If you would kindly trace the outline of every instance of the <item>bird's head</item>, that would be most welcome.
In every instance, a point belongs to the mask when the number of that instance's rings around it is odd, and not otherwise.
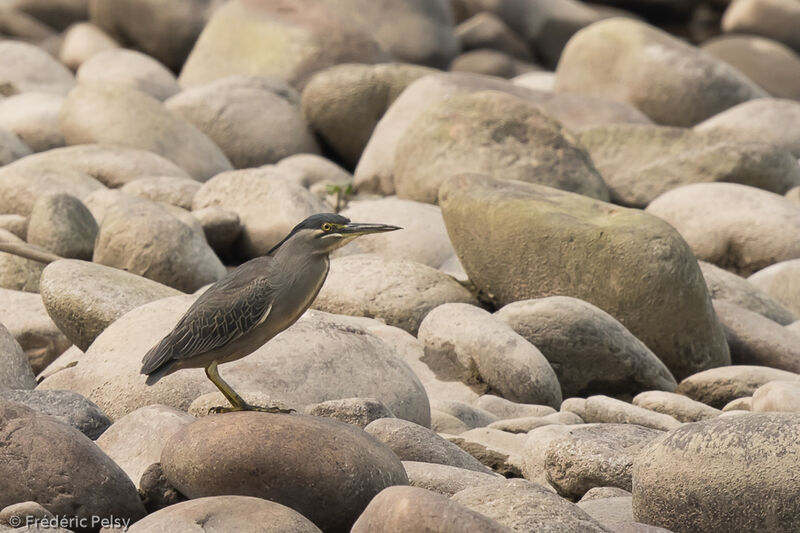
[[[361,236],[398,230],[402,228],[393,225],[366,223],[356,223],[341,215],[330,213],[323,213],[310,216],[300,223],[278,244],[269,251],[268,256],[290,241],[303,244],[311,249],[312,253],[329,253],[336,249]]]

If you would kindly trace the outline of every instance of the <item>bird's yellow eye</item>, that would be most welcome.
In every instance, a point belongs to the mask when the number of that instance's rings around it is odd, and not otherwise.
[[[332,225],[331,224],[326,222],[327,223],[323,223],[321,226],[322,231],[327,232],[331,231],[332,227]]]

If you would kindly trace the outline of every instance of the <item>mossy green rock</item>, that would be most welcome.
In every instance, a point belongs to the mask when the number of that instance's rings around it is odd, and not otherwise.
[[[623,208],[557,189],[514,181],[500,180],[476,174],[461,174],[449,178],[440,189],[439,199],[447,228],[455,249],[467,273],[476,286],[499,305],[525,299],[559,295],[575,297],[593,304],[612,315],[656,354],[678,379],[704,369],[730,364],[730,356],[722,328],[714,312],[701,271],[688,245],[673,228],[661,220],[638,210]]]

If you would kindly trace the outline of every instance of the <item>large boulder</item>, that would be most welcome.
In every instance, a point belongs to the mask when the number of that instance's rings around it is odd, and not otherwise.
[[[599,127],[582,131],[579,136],[580,142],[586,147],[608,186],[614,203],[642,208],[663,193],[681,185],[700,182],[735,182],[782,194],[800,184],[800,167],[792,153],[781,147],[767,144],[763,135],[740,141],[733,135],[698,132],[682,128],[623,124]]]
[[[0,84],[8,84],[13,93],[32,92],[41,92],[62,95],[66,95],[75,84],[75,79],[71,72],[56,59],[40,48],[31,44],[12,40],[3,40],[0,44]]]
[[[449,176],[462,172],[479,172],[501,179],[517,180],[547,185],[604,200],[609,198],[605,184],[595,169],[588,154],[570,132],[531,103],[504,93],[487,91],[455,96],[431,105],[408,126],[398,141],[394,157],[394,184],[399,197],[431,203],[436,202],[439,187]]]
[[[234,74],[243,74],[276,76],[301,88],[314,72],[343,62],[374,63],[386,57],[368,29],[355,20],[352,13],[315,0],[233,0],[222,5],[210,18],[182,69],[179,80],[183,87],[191,87]]]
[[[793,237],[800,232],[800,205],[776,194],[740,184],[726,183],[700,183],[679,187],[663,194],[648,205],[646,211],[666,221],[676,228],[689,245],[696,257],[745,276],[777,262],[800,257],[800,240]]]
[[[151,151],[172,161],[198,180],[204,181],[218,173],[232,169],[231,164],[219,148],[193,125],[184,119],[170,112],[155,98],[131,88],[111,85],[80,85],[69,93],[61,111],[61,128],[67,143],[71,145],[91,143],[112,144]]]
[[[652,351],[609,314],[589,303],[573,298],[561,296],[514,302],[502,308],[494,314],[506,323],[542,352],[556,373],[564,397],[583,396],[600,393],[609,394],[633,393],[649,390],[673,391],[677,384],[671,373]]]
[[[0,481],[0,508],[20,502],[37,501],[56,516],[87,523],[79,531],[98,531],[100,518],[109,520],[113,517],[136,521],[146,514],[134,486],[126,474],[87,437],[78,430],[52,417],[41,414],[16,402],[0,401]]]
[[[469,291],[449,275],[423,264],[408,260],[390,260],[374,254],[357,254],[332,259],[328,278],[311,307],[333,313],[382,319],[388,324],[416,334],[421,322],[431,310],[444,303],[477,303]]]
[[[800,451],[800,414],[743,414],[684,425],[654,442],[635,458],[633,468],[633,511],[637,520],[671,529],[678,532],[699,531],[718,533],[737,531],[767,531],[778,533],[795,531],[800,513],[794,482],[800,474],[800,466],[796,459]]]
[[[98,439],[109,427],[111,422],[98,406],[81,395],[71,391],[56,390],[52,391],[17,389],[0,392],[0,400],[19,403],[39,413],[51,416],[75,428],[92,440]]]
[[[193,210],[216,206],[235,212],[239,217],[242,227],[242,231],[236,243],[241,254],[247,257],[254,257],[264,255],[285,236],[298,223],[312,214],[327,211],[322,202],[305,188],[286,179],[286,173],[277,167],[268,166],[260,168],[239,170],[220,174],[209,181],[198,191],[193,200]]]
[[[242,412],[203,418],[181,429],[170,438],[162,452],[161,461],[167,479],[182,493],[191,498],[224,495],[237,495],[261,497],[293,508],[326,532],[347,532],[372,498],[385,488],[394,485],[407,485],[408,480],[400,461],[389,448],[354,426],[324,418],[296,415],[274,415],[250,412]]]
[[[326,145],[331,148],[344,163],[351,167],[355,167],[378,122],[389,107],[408,85],[417,79],[437,71],[427,67],[398,63],[372,65],[358,64],[340,64],[316,73],[304,87],[302,95],[302,111],[310,125]]]
[[[98,233],[98,226],[91,213],[79,199],[67,194],[48,194],[39,198],[32,209],[27,230],[27,242],[41,247],[62,257],[81,259],[91,259],[94,247],[94,243]]]
[[[222,366],[221,373],[234,389],[244,392],[263,391],[300,411],[307,405],[331,399],[366,397],[378,399],[397,416],[425,426],[430,426],[430,409],[428,399],[419,380],[391,346],[349,318],[312,311],[290,328],[244,359]],[[142,356],[170,330],[195,299],[189,296],[180,296],[140,306],[116,321],[103,332],[75,365],[53,374],[40,384],[39,388],[75,390],[98,404],[113,420],[146,405],[162,404],[185,411],[196,397],[216,389],[201,369],[187,369],[162,378],[156,385],[148,386],[140,373]]]
[[[628,18],[615,18],[595,23],[577,33],[566,46],[557,67],[556,90],[601,96],[633,104],[660,125],[691,126],[730,107],[748,100],[767,96],[766,92],[735,69],[654,27]]]
[[[299,95],[289,86],[281,80],[239,75],[224,78],[186,90],[165,102],[166,108],[190,122],[217,144],[229,159],[235,168],[246,168],[275,163],[288,156],[299,153],[319,153],[319,148],[302,116],[299,106]]]
[[[163,205],[129,196],[113,204],[106,212],[101,222],[94,248],[93,262],[121,269],[190,293],[225,276],[225,267],[207,243],[202,232],[188,225]]]
[[[50,317],[69,340],[82,350],[86,350],[98,336],[115,320],[134,308],[152,301],[180,294],[178,290],[140,276],[117,269],[89,262],[65,259],[54,262],[47,266],[42,273],[40,287],[41,299]]]
[[[690,249],[678,233],[666,223],[641,211],[622,208],[563,191],[536,185],[499,180],[475,174],[454,176],[444,184],[440,192],[440,203],[451,240],[471,281],[499,305],[525,299],[558,295],[570,296],[589,302],[610,314],[655,353],[678,379],[703,369],[729,364],[729,354],[722,329],[717,320],[700,270]]]

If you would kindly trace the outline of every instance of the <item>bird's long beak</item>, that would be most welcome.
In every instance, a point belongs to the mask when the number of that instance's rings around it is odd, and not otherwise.
[[[338,233],[347,236],[357,236],[378,233],[388,232],[403,229],[403,228],[397,226],[382,224],[360,223],[354,223],[352,222],[339,229]]]

